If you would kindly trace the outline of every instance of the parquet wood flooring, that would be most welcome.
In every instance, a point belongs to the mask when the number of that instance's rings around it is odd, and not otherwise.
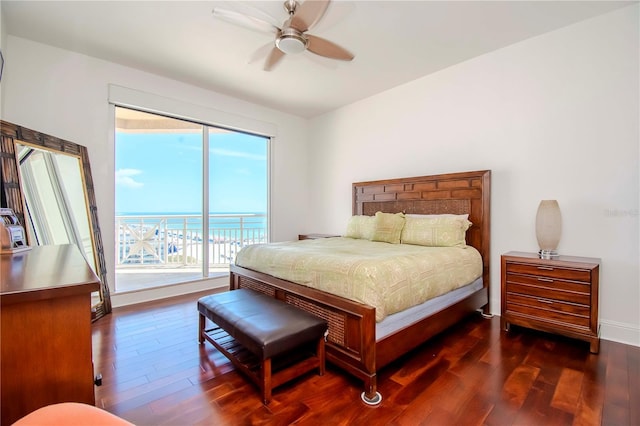
[[[362,383],[329,364],[323,377],[311,373],[275,389],[270,406],[262,405],[258,390],[235,369],[230,362],[209,344],[199,345],[197,340],[198,318],[196,301],[203,293],[118,309],[93,324],[94,371],[103,375],[103,385],[96,388],[96,405],[139,425],[441,425],[640,425],[640,348],[602,340],[600,354],[590,354],[587,343],[516,327],[509,332],[500,331],[499,317],[484,319],[479,315],[471,317],[379,371],[379,389],[384,399],[378,407],[368,407],[360,401]]]

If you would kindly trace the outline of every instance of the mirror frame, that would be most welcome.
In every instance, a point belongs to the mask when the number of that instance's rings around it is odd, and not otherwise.
[[[92,322],[111,312],[110,291],[107,282],[107,273],[101,234],[98,219],[94,188],[87,147],[4,121],[0,121],[0,169],[2,173],[2,184],[7,207],[12,209],[21,224],[25,224],[25,202],[22,190],[15,149],[15,143],[24,142],[36,146],[40,146],[48,150],[73,155],[80,158],[84,176],[89,224],[92,234],[93,247],[97,273],[101,281],[100,290],[100,302],[92,306]]]

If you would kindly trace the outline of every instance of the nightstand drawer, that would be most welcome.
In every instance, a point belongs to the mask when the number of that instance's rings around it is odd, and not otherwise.
[[[512,293],[507,293],[507,310],[514,310],[512,305],[516,305],[529,308],[540,309],[547,311],[552,311],[580,316],[588,319],[590,315],[590,310],[589,306],[575,303],[569,303],[561,301]]]
[[[314,239],[327,238],[340,237],[340,235],[332,234],[326,234],[313,233],[309,234],[299,234],[298,237],[299,240]]]
[[[518,273],[544,277],[554,278],[578,281],[591,282],[591,271],[589,270],[574,269],[551,266],[543,265],[537,265],[514,263],[507,263],[507,273]]]
[[[507,312],[514,314],[523,314],[535,320],[553,322],[560,326],[565,325],[583,327],[588,328],[590,324],[590,320],[589,316],[583,316],[566,312],[555,308],[563,308],[561,302],[550,302],[548,306],[541,300],[536,302],[530,301],[525,305],[521,305],[510,301],[508,296],[507,305]],[[589,308],[584,308],[588,314]]]
[[[525,294],[553,299],[557,299],[589,305],[591,296],[591,287],[589,283],[579,283],[542,277],[537,277],[515,274],[506,274],[506,288],[507,292],[511,292]]]
[[[534,297],[569,302],[586,305],[590,305],[590,294],[561,291],[558,290],[550,291],[544,288],[535,286],[530,286],[518,284],[508,283],[506,287],[506,293],[519,294]]]

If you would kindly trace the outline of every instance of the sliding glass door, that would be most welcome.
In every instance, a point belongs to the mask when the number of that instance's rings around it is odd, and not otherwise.
[[[244,245],[267,241],[268,138],[124,108],[116,107],[116,159],[115,163],[116,185],[116,292],[137,290],[150,287],[185,282],[228,273],[228,265],[233,261],[238,250]]]

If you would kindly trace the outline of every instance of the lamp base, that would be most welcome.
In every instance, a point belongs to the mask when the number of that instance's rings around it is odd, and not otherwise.
[[[539,258],[544,259],[554,259],[560,256],[559,255],[557,251],[558,250],[542,250],[542,249],[538,251]]]

